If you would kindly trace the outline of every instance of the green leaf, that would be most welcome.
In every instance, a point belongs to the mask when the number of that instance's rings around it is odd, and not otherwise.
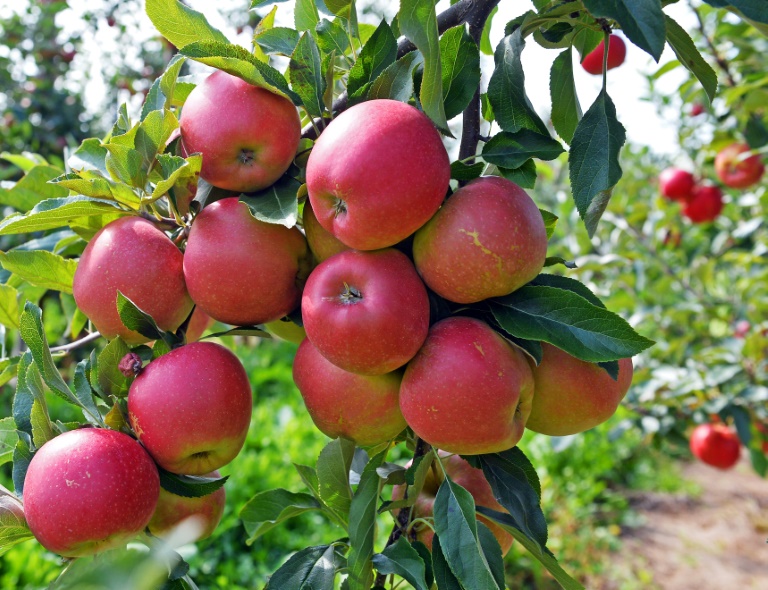
[[[292,88],[300,97],[305,108],[310,115],[318,117],[322,115],[324,108],[323,96],[325,91],[326,82],[322,69],[319,49],[313,37],[309,32],[304,32],[301,37],[290,59],[289,71]]]
[[[93,391],[86,375],[87,360],[82,360],[77,364],[73,380],[74,394],[82,409],[86,420],[97,426],[106,426],[94,400]]]
[[[627,322],[619,316],[601,307],[594,305],[576,292],[548,286],[525,286],[507,296],[491,300],[493,316],[503,329],[513,336],[529,340],[545,341],[584,361],[591,362],[601,362],[617,360],[633,356],[651,346],[653,342],[637,334]]]
[[[349,13],[352,4],[352,0],[324,0],[325,5],[334,15],[341,16],[347,18],[349,17]]]
[[[17,427],[13,417],[11,416],[0,419],[0,466],[12,460],[13,454],[13,450],[18,440]]]
[[[124,211],[112,202],[84,197],[70,197],[66,198],[47,199],[41,202],[26,214],[7,216],[0,224],[0,235],[36,232],[61,227],[84,218],[109,214],[119,214]]]
[[[158,471],[160,478],[160,484],[163,489],[177,496],[188,498],[197,498],[206,496],[221,488],[230,476],[226,476],[221,478],[199,476],[181,475],[169,472],[158,466]]]
[[[568,277],[542,273],[530,281],[529,285],[534,286],[545,286],[563,289],[571,291],[579,295],[597,307],[606,308],[603,302],[584,284],[577,280]]]
[[[540,212],[544,221],[547,234],[547,238],[550,239],[554,233],[557,223],[559,218],[555,215],[547,210],[539,209]]]
[[[494,17],[498,11],[498,6],[495,6],[489,15],[485,23],[480,40],[479,49],[484,55],[493,55],[494,51],[490,39],[490,34]]]
[[[366,465],[360,477],[360,481],[351,501],[349,515],[349,534],[351,550],[348,557],[349,583],[350,590],[369,590],[373,583],[372,560],[376,529],[376,508],[381,486],[381,480],[377,472],[387,454],[386,450],[373,457]]]
[[[715,7],[738,11],[745,17],[758,23],[768,24],[768,9],[762,0],[703,0],[708,4]]]
[[[97,138],[87,138],[72,154],[68,160],[68,166],[74,171],[78,173],[85,170],[98,172],[105,177],[108,173],[106,167],[105,161],[107,154],[107,150],[102,146],[102,142]]]
[[[215,42],[229,44],[225,34],[210,25],[203,14],[188,7],[178,0],[147,0],[145,7],[146,13],[156,28],[166,39],[179,48],[195,42]]]
[[[342,522],[347,523],[352,497],[352,492],[349,482],[349,471],[354,454],[355,446],[353,442],[347,439],[338,438],[331,441],[320,453],[316,468],[318,480],[318,489],[320,497],[326,505]]]
[[[140,198],[129,185],[119,182],[115,182],[103,176],[98,171],[81,171],[79,174],[71,173],[60,176],[53,180],[56,184],[84,196],[103,199],[111,199],[137,209],[140,204]]]
[[[137,306],[128,298],[124,294],[118,290],[116,300],[116,304],[119,316],[124,325],[128,328],[139,333],[143,336],[151,340],[163,340],[169,343],[174,339],[173,335],[166,332],[160,329],[152,317]]]
[[[0,284],[0,324],[14,330],[18,330],[19,326],[19,294],[17,290],[10,286],[5,284]]]
[[[71,259],[67,259],[47,251],[43,250],[24,251],[18,250],[12,250],[5,253],[0,252],[0,265],[7,270],[33,285],[44,288],[72,294],[72,284],[78,261]]]
[[[314,0],[296,0],[294,11],[294,19],[296,30],[301,31],[314,30],[319,21],[319,16],[317,7]]]
[[[499,543],[495,536],[485,524],[478,521],[477,526],[478,537],[483,554],[488,564],[495,581],[500,588],[506,588],[505,580],[503,556]]]
[[[23,508],[21,502],[6,489],[0,486],[0,557],[14,546],[33,537],[33,536],[27,525],[23,515]]]
[[[23,212],[32,208],[44,199],[65,197],[69,194],[66,190],[48,182],[60,175],[61,171],[51,166],[39,165],[30,170],[16,183],[10,188],[0,187],[0,205],[6,205]]]
[[[395,574],[403,578],[417,590],[429,590],[426,580],[426,569],[424,561],[417,551],[410,544],[405,537],[401,535],[396,542],[388,546],[380,553],[373,556],[373,565],[380,574]]]
[[[468,491],[446,477],[439,489],[434,504],[434,517],[435,531],[440,538],[442,551],[451,570],[466,590],[498,590],[498,586],[482,553],[477,535],[477,524],[474,499]]]
[[[313,467],[294,463],[294,466],[303,482],[316,498],[320,499],[319,490],[319,484],[316,471]]]
[[[289,175],[284,175],[276,183],[260,192],[241,195],[240,201],[245,203],[254,217],[263,222],[283,225],[289,228],[295,226],[298,218],[298,203],[297,194],[301,184]]]
[[[238,335],[247,336],[256,336],[260,338],[272,338],[272,335],[261,328],[256,326],[242,326],[231,329],[209,334],[201,338],[203,339],[219,338],[225,336],[234,336]]]
[[[289,519],[306,512],[320,509],[321,505],[313,496],[305,493],[295,493],[282,489],[274,489],[256,494],[244,505],[239,514],[240,519],[242,520],[249,537],[246,543],[250,545],[261,536],[276,526]]]
[[[583,115],[576,90],[573,72],[573,65],[572,49],[569,47],[554,60],[551,70],[550,79],[550,88],[552,107],[552,122],[556,131],[563,140],[570,144],[573,138],[577,126]]]
[[[437,590],[464,590],[456,577],[451,570],[444,555],[439,535],[435,534],[433,538],[432,547],[432,555],[434,575],[437,586]]]
[[[389,66],[395,62],[397,55],[397,42],[388,24],[383,20],[363,47],[356,61],[350,70],[347,85],[347,90],[350,98],[359,99],[365,97],[368,84],[374,80]]]
[[[0,159],[5,160],[17,167],[25,174],[29,172],[33,167],[40,165],[47,165],[48,163],[44,157],[39,154],[31,153],[33,152],[24,151],[20,154],[15,154],[5,151],[0,152]]]
[[[254,41],[266,54],[278,54],[286,56],[291,56],[299,42],[300,34],[297,30],[281,27],[275,27],[262,31],[254,36]]]
[[[323,54],[330,54],[334,51],[338,56],[344,55],[349,47],[349,38],[343,26],[340,24],[339,19],[330,20],[323,18],[317,25],[315,30],[316,34],[317,43]]]
[[[499,168],[499,173],[508,180],[515,183],[524,188],[534,189],[537,177],[537,170],[536,165],[533,159],[528,159],[524,164],[517,168],[513,169],[503,168]]]
[[[167,65],[165,70],[161,76],[155,80],[146,98],[142,107],[141,120],[145,120],[149,113],[155,110],[166,110],[174,106],[174,98],[179,75],[187,59],[183,56],[176,54]]]
[[[665,45],[665,26],[661,0],[584,0],[584,5],[591,15],[598,18],[609,18],[617,21],[621,26],[622,30],[633,43],[647,52],[658,62]]]
[[[678,59],[701,83],[710,101],[714,99],[718,86],[717,74],[714,70],[704,59],[696,47],[693,41],[686,31],[673,19],[665,14],[666,30],[666,40],[675,53]]]
[[[487,97],[492,107],[495,119],[504,131],[515,132],[524,128],[539,132],[546,135],[548,131],[545,125],[533,107],[525,92],[525,78],[522,66],[521,54],[526,44],[519,29],[499,42],[494,55],[495,68],[488,85]]]
[[[578,125],[573,138],[569,157],[570,177],[574,198],[580,215],[584,222],[590,237],[594,235],[597,225],[610,197],[610,191],[623,175],[619,162],[619,154],[626,137],[625,129],[617,119],[615,105],[603,89]]]
[[[466,164],[460,161],[456,161],[451,164],[451,178],[460,181],[469,181],[481,176],[485,167],[485,165],[481,162],[477,162],[473,164]]]
[[[477,45],[467,32],[463,24],[446,31],[439,40],[441,58],[442,76],[442,90],[444,102],[445,116],[449,120],[461,113],[470,103],[479,86],[481,73],[479,51]]]
[[[108,343],[98,356],[98,364],[97,379],[98,385],[102,392],[106,396],[112,396],[123,397],[127,394],[128,388],[128,380],[118,367],[119,363],[130,351],[129,347],[121,338],[117,337]]]
[[[544,135],[528,129],[521,129],[515,133],[501,132],[492,137],[483,147],[482,156],[488,162],[504,168],[515,169],[520,167],[534,157],[543,160],[553,160],[564,152],[560,143],[552,138],[548,134]]]
[[[23,495],[24,482],[28,468],[32,458],[32,453],[24,437],[20,437],[14,449],[13,457],[12,478],[16,495],[21,496]]]
[[[414,94],[413,72],[422,59],[418,52],[411,52],[387,67],[368,87],[367,94],[367,99],[391,99],[403,102],[408,102]]]
[[[158,181],[154,189],[150,199],[145,199],[145,203],[154,201],[166,195],[177,183],[188,184],[198,178],[202,164],[202,154],[194,154],[184,158],[167,154],[159,154],[156,159],[160,165],[159,171],[162,176],[162,180]]]
[[[34,384],[27,382],[28,370],[32,362],[32,355],[27,351],[21,356],[17,370],[17,378],[16,389],[12,404],[12,416],[17,429],[31,436],[32,432],[31,417],[32,408],[35,398]]]
[[[343,560],[336,552],[334,545],[325,545],[305,548],[291,556],[269,579],[266,590],[333,590],[336,573],[343,565]]]
[[[424,59],[424,71],[419,98],[424,111],[443,134],[452,137],[449,131],[445,112],[442,91],[442,70],[439,45],[439,35],[434,0],[400,0],[399,22],[401,33],[411,40],[421,53]]]
[[[56,436],[52,426],[48,411],[46,406],[42,404],[39,400],[35,399],[32,406],[30,417],[32,429],[32,438],[35,446],[39,448],[47,442]],[[34,366],[29,369],[34,369]]]

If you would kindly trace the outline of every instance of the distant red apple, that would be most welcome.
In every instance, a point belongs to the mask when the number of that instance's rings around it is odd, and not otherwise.
[[[735,338],[742,339],[746,337],[750,330],[751,326],[750,322],[747,320],[739,320],[735,325],[733,334]]]
[[[694,429],[690,441],[690,447],[693,454],[703,462],[721,469],[730,469],[738,462],[741,451],[739,438],[736,433],[725,425],[716,424],[701,424]]]
[[[607,66],[608,70],[618,67],[625,61],[627,48],[624,40],[619,36],[611,34],[609,40]],[[583,58],[581,64],[584,70],[593,75],[601,75],[603,71],[603,64],[605,49],[605,42],[603,39],[595,49]]]
[[[721,190],[717,186],[711,185],[695,186],[689,200],[683,204],[682,210],[682,214],[695,223],[711,222],[717,218],[723,209],[723,195]]]
[[[690,199],[695,185],[695,180],[693,174],[684,170],[677,168],[666,168],[659,176],[659,185],[662,195],[668,199],[680,201],[686,201]]]
[[[704,113],[705,110],[703,105],[702,104],[697,102],[692,105],[690,112],[690,116],[692,117],[696,117]]]
[[[715,157],[715,170],[719,178],[726,186],[743,189],[747,188],[757,183],[763,175],[765,168],[760,156],[756,154],[742,159],[743,155],[751,151],[747,144],[735,143],[723,148]]]

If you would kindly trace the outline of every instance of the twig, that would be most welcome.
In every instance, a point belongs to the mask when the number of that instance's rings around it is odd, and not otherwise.
[[[50,348],[50,353],[69,352],[86,345],[96,340],[101,337],[100,333],[97,331],[91,333],[80,339],[66,344]]]
[[[710,49],[717,64],[723,71],[727,77],[728,83],[732,88],[738,85],[731,71],[727,61],[722,57],[715,46],[713,41],[706,32],[704,21],[698,9],[689,2],[689,6],[696,16],[701,34]]]

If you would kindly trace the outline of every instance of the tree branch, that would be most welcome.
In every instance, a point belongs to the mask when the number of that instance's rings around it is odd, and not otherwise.
[[[50,353],[57,353],[62,352],[66,353],[86,345],[96,340],[101,337],[100,333],[97,331],[89,334],[80,339],[67,344],[50,348]]]

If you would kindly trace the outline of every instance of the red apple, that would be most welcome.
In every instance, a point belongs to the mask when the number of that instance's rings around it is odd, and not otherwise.
[[[627,48],[623,39],[616,35],[610,34],[609,39],[607,66],[608,70],[618,67],[625,61]],[[583,58],[581,64],[584,70],[593,75],[601,75],[603,72],[603,64],[605,49],[605,42],[603,39],[595,49]]]
[[[206,314],[218,321],[235,325],[254,325],[280,319],[298,306],[304,277],[308,263],[308,251],[306,241],[298,228],[287,228],[281,225],[262,222],[252,216],[247,206],[236,198],[225,198],[206,206],[196,217],[192,225],[184,257],[184,273],[191,298]]]
[[[400,406],[406,421],[417,435],[435,447],[459,454],[478,454],[500,452],[516,445],[524,433],[524,427],[530,411],[534,387],[532,375],[524,354],[482,321],[467,317],[454,316],[438,322],[430,329],[426,342],[406,368],[400,392]]]
[[[668,199],[680,201],[686,201],[690,199],[695,185],[695,180],[693,174],[684,170],[676,168],[666,168],[659,176],[659,184],[662,195]]]
[[[491,488],[481,469],[476,469],[458,455],[449,455],[440,450],[441,461],[448,477],[455,483],[463,487],[473,496],[476,506],[482,506],[499,512],[508,513],[496,500]],[[425,519],[433,517],[435,499],[443,477],[442,470],[438,468],[429,470],[422,489],[413,507],[413,519],[421,518]],[[476,518],[490,529],[501,546],[502,554],[506,555],[511,548],[514,538],[497,524],[483,515],[477,514]],[[434,532],[428,525],[419,523],[415,525],[416,539],[425,544],[431,551],[433,542]],[[393,501],[403,499],[406,485],[394,486],[392,497]]]
[[[711,222],[717,218],[723,209],[723,198],[722,191],[717,186],[711,185],[702,185],[695,187],[689,200],[683,204],[682,210],[682,214],[695,223]]]
[[[476,179],[456,191],[431,220],[416,233],[413,246],[414,259],[417,270],[428,287],[444,298],[459,303],[471,303],[494,297],[507,295],[535,278],[543,267],[546,258],[547,240],[546,228],[540,211],[524,190],[517,185],[501,177],[490,176]]]
[[[154,535],[161,538],[167,538],[182,526],[186,527],[183,532],[188,534],[184,542],[193,542],[207,538],[214,532],[224,514],[226,495],[225,491],[222,487],[214,492],[205,496],[193,498],[179,496],[161,488],[156,508],[148,525],[150,532]],[[219,478],[221,474],[217,471],[205,474],[205,477]]]
[[[315,259],[318,263],[323,261],[338,253],[351,249],[320,225],[316,217],[309,201],[304,204],[303,217],[304,230],[309,247]]]
[[[197,475],[207,473],[228,463],[238,454],[246,438],[251,418],[252,396],[247,374],[237,357],[223,346],[209,342],[197,342],[180,347],[150,362],[132,383],[128,394],[128,412],[131,426],[150,454],[161,467],[175,473]]]
[[[742,159],[744,154],[750,151],[750,146],[740,143],[734,143],[719,151],[715,159],[715,170],[720,180],[727,186],[733,188],[745,189],[757,183],[763,175],[765,168],[760,156],[756,154]]]
[[[450,178],[450,161],[439,134],[427,116],[416,108],[398,101],[379,99],[360,103],[343,112],[325,129],[315,144],[308,159],[306,174],[308,192],[312,208],[320,225],[349,247],[361,250],[374,250],[394,245],[409,236],[430,219],[445,197]]]
[[[757,428],[762,436],[762,449],[764,453],[768,455],[768,423],[763,423],[757,422]]]
[[[151,458],[140,444],[128,435],[112,430],[96,428],[84,428],[66,432],[45,443],[33,457],[26,475],[24,487],[24,512],[30,529],[36,538],[46,549],[66,557],[86,556],[124,545],[146,528],[156,506],[160,489],[157,469]]]
[[[704,113],[705,110],[703,105],[702,104],[697,102],[692,105],[690,112],[690,116],[692,117],[696,117]]]
[[[542,342],[543,357],[540,364],[532,368],[535,387],[532,408],[526,427],[533,431],[552,436],[563,436],[583,432],[608,420],[615,412],[631,385],[633,370],[631,359],[619,359],[619,373],[617,382],[602,368],[596,364],[580,360],[552,345]]]
[[[289,100],[265,89],[251,85],[239,78],[222,71],[217,71],[209,76],[190,93],[184,104],[179,122],[183,144],[188,153],[203,153],[201,177],[213,185],[223,189],[241,192],[258,191],[271,185],[284,174],[293,160],[300,140],[301,126],[297,109]]]
[[[310,340],[306,338],[299,347],[293,365],[293,378],[303,398],[308,411],[314,423],[320,431],[332,438],[343,437],[353,440],[360,446],[373,446],[390,440],[407,427],[399,407],[398,397],[402,374],[396,372],[373,376],[360,375],[340,369],[323,357]]]
[[[193,303],[187,292],[183,271],[183,255],[173,242],[150,222],[137,216],[126,216],[112,222],[97,232],[86,247],[79,261],[73,282],[73,295],[78,306],[108,340],[119,336],[130,344],[148,342],[147,338],[125,327],[120,319],[116,304],[118,290],[155,319],[159,327],[168,331],[175,331],[191,312]]]
[[[303,327],[286,318],[280,319],[264,324],[264,329],[274,336],[282,340],[294,343],[299,344],[306,338],[306,332]]]
[[[720,469],[730,469],[739,461],[741,451],[739,438],[735,432],[723,424],[702,424],[697,426],[692,433],[690,441],[690,447],[692,454],[703,462]]]
[[[392,248],[374,252],[346,251],[329,258],[314,270],[307,281],[302,300],[302,314],[307,336],[325,358],[346,371],[368,375],[380,375],[391,372],[407,363],[418,351],[427,335],[430,311],[427,292],[410,260],[402,253]]]

